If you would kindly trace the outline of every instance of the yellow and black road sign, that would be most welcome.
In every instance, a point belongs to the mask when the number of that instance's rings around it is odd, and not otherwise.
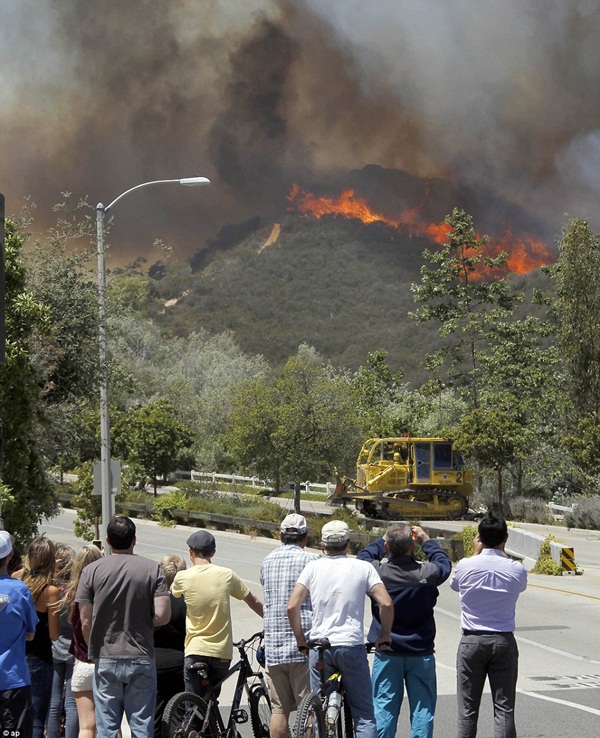
[[[576,563],[574,557],[574,552],[573,548],[563,547],[561,550],[561,564],[563,571],[575,573],[577,569]]]

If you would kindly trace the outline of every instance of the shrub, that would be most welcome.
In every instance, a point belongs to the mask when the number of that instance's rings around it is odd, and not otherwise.
[[[565,523],[568,528],[581,528],[593,530],[600,530],[600,498],[590,498],[575,505],[572,511],[565,512],[564,519]]]
[[[474,539],[477,535],[479,529],[475,526],[465,526],[462,531],[463,544],[464,548],[464,556],[469,557],[473,555],[473,545]]]
[[[554,561],[551,555],[551,549],[550,542],[556,539],[552,536],[547,536],[541,546],[540,551],[540,555],[532,571],[533,573],[540,574],[544,574],[556,576],[562,576],[563,571],[562,566]]]
[[[554,518],[546,503],[540,499],[531,499],[523,497],[517,497],[510,500],[510,509],[513,520],[530,523],[543,524],[550,524],[554,523]]]

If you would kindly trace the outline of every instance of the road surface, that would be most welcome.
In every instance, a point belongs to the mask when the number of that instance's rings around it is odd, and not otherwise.
[[[599,532],[558,529],[557,536],[574,547],[578,563],[586,572],[581,576],[556,577],[529,575],[529,587],[518,602],[516,635],[520,652],[520,670],[518,686],[517,725],[519,738],[575,738],[600,735],[600,536]],[[456,730],[455,677],[454,663],[459,637],[459,597],[445,583],[441,588],[436,613],[437,628],[436,649],[438,680],[438,703],[435,734],[441,738],[453,738]],[[234,569],[260,597],[259,571],[262,560],[279,543],[270,540],[216,531],[217,547],[215,562]],[[157,561],[166,553],[178,552],[187,557],[185,542],[190,529],[182,526],[163,528],[150,521],[136,520],[138,530],[136,552]],[[72,534],[74,512],[66,509],[58,517],[44,523],[40,528],[55,540],[77,546],[81,544]],[[261,621],[245,604],[233,601],[234,638],[246,637],[261,628]],[[479,738],[493,738],[492,710],[489,694],[485,694],[480,716]],[[402,710],[397,737],[402,738],[410,734],[406,711]],[[547,535],[547,526],[531,526],[542,535]],[[241,726],[244,738],[250,735],[249,726]],[[227,693],[223,692],[223,702],[227,704]],[[460,528],[463,523],[453,523]]]

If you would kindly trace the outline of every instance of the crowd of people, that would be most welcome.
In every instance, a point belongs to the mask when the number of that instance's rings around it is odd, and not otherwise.
[[[266,675],[272,707],[271,738],[289,737],[290,717],[305,695],[319,690],[318,654],[308,647],[308,640],[327,638],[331,644],[324,654],[326,676],[339,671],[357,738],[394,738],[405,693],[413,738],[432,737],[437,696],[434,610],[440,587],[453,573],[449,556],[420,526],[393,523],[382,537],[354,556],[348,556],[350,530],[342,520],[326,522],[321,531],[322,556],[307,551],[308,527],[305,517],[294,513],[285,517],[280,526],[281,545],[263,560],[260,575],[264,601],[255,595],[232,569],[213,563],[217,550],[215,537],[207,530],[194,531],[187,540],[190,567],[180,555],[166,556],[159,564],[135,554],[136,525],[124,515],[113,518],[107,526],[108,557],[94,544],[77,550],[55,544],[44,535],[32,540],[21,562],[9,533],[0,530],[0,723],[3,737],[16,738],[117,738],[125,716],[133,738],[160,738],[162,710],[173,695],[185,690],[202,696],[207,688],[193,665],[205,663],[211,685],[220,681],[229,669],[233,653],[231,598],[242,601],[264,620]],[[480,522],[472,556],[458,562],[449,584],[460,595],[462,632],[457,655],[458,738],[473,738],[476,734],[483,685],[488,678],[493,700],[495,738],[515,738],[514,717],[518,656],[514,633],[516,600],[527,585],[526,568],[504,555],[507,531],[504,519],[489,513]],[[365,597],[371,602],[372,620],[366,640],[374,644],[373,665],[369,666],[364,631]],[[424,552],[420,561],[414,556],[417,546]]]

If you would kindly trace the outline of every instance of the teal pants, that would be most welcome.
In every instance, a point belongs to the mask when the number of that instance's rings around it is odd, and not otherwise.
[[[406,656],[391,655],[385,652],[377,652],[374,657],[372,676],[373,697],[378,738],[394,738],[405,690],[408,698],[410,712],[411,738],[429,738],[433,736],[435,710],[437,695],[436,666],[434,656]]]

